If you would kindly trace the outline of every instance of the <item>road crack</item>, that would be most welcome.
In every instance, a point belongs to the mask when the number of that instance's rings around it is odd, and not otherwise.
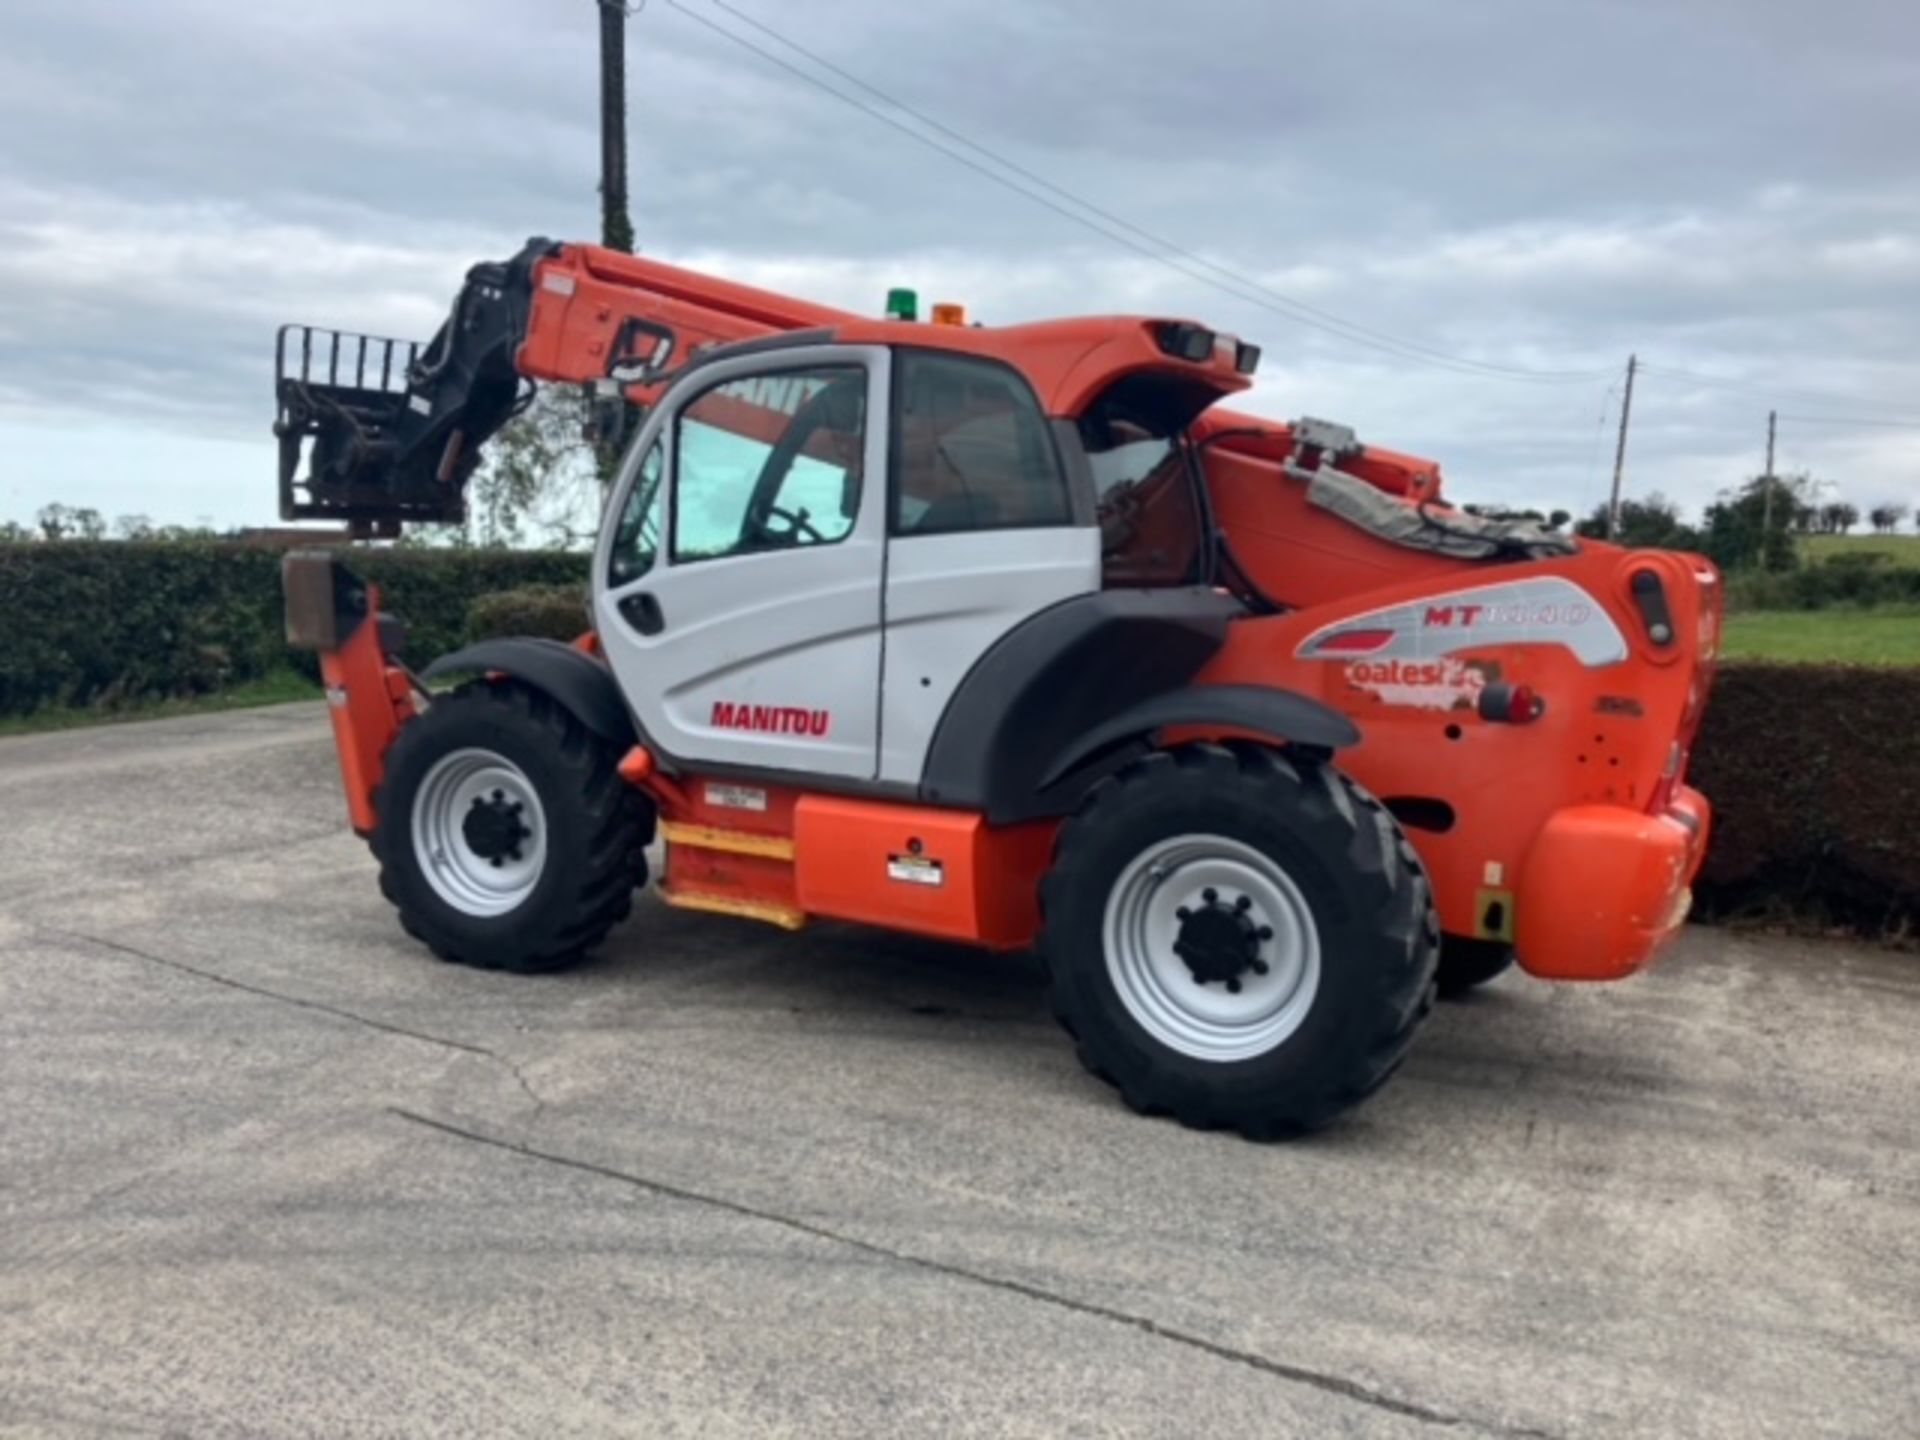
[[[1280,1379],[1439,1428],[1467,1427],[1513,1440],[1559,1440],[1551,1431],[1486,1421],[1425,1406],[1339,1376],[1283,1362],[1163,1324],[1150,1317],[1057,1293],[1039,1286],[868,1241],[840,1231],[732,1199],[527,1145],[396,1107],[388,1112],[405,1122],[509,1154],[617,1182],[656,1195],[766,1223],[908,1267],[1118,1325]]]
[[[379,1032],[483,1058],[506,1071],[539,1112],[546,1103],[514,1060],[489,1048],[420,1031],[320,1001],[259,986],[113,940],[70,930],[41,926],[36,929],[43,935],[94,946],[230,989],[304,1010],[336,1018]]]

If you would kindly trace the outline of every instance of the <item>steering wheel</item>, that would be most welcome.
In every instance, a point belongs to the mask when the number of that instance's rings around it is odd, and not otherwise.
[[[771,502],[755,521],[755,529],[759,537],[777,545],[793,546],[805,543],[823,543],[825,538],[813,524],[806,509],[790,510]],[[774,528],[769,522],[776,519],[786,522],[784,528]]]

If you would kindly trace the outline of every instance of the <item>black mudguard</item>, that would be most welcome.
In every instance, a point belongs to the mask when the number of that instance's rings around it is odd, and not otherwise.
[[[602,659],[555,640],[529,637],[486,640],[440,657],[422,672],[427,680],[464,672],[500,672],[549,695],[595,734],[614,743],[631,745],[637,741],[637,730],[610,668]]]
[[[1112,766],[1097,763],[1118,753],[1148,747],[1155,732],[1172,727],[1197,726],[1249,732],[1292,744],[1331,751],[1357,743],[1360,733],[1349,718],[1319,701],[1290,690],[1247,685],[1195,685],[1148,698],[1080,736],[1056,755],[1042,776],[1039,789],[1049,797],[1090,766],[1103,773]]]

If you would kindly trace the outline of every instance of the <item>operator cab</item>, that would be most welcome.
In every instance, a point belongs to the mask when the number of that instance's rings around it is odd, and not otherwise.
[[[950,701],[984,655],[1010,633],[1050,608],[1112,590],[1190,589],[1211,584],[1210,529],[1186,424],[1219,393],[1217,385],[1155,365],[1134,369],[1093,396],[1079,419],[1050,419],[1027,373],[987,352],[932,343],[861,343],[817,334],[802,340],[713,348],[681,372],[658,398],[624,464],[595,566],[595,621],[601,644],[652,746],[664,760],[833,776],[868,784],[916,785]]]

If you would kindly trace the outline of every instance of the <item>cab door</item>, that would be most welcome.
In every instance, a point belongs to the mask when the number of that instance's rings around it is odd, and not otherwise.
[[[862,779],[877,775],[886,499],[886,456],[889,356],[885,348],[811,345],[720,360],[688,375],[666,395],[637,438],[611,499],[595,561],[594,615],[602,646],[648,744],[671,760]]]

